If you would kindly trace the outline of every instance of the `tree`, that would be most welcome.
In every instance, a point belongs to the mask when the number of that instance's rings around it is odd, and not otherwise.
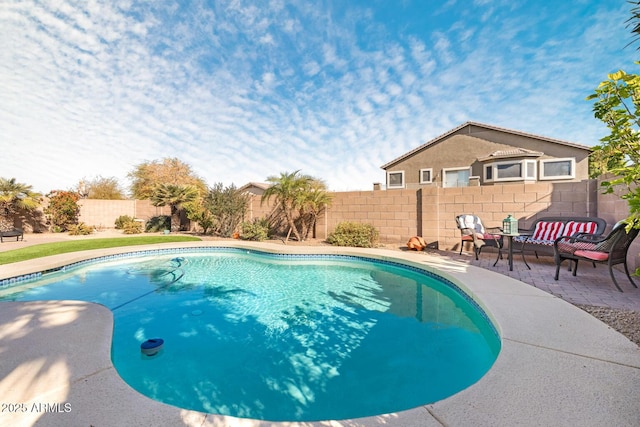
[[[315,226],[318,217],[326,208],[330,203],[333,197],[327,191],[326,184],[321,180],[313,178],[306,183],[306,187],[300,195],[299,206],[299,215],[301,227],[301,234],[303,239],[307,239],[311,231]]]
[[[209,209],[205,208],[204,199],[199,196],[197,199],[191,202],[184,203],[183,208],[185,209],[186,215],[188,219],[197,223],[201,226],[203,230],[203,234],[208,234],[209,230],[213,227],[215,223],[215,219],[211,213]]]
[[[121,189],[119,182],[116,177],[105,178],[98,176],[91,180],[84,179],[80,181],[77,187],[81,197],[85,197],[91,199],[120,200],[125,199],[124,193]]]
[[[70,191],[55,190],[45,195],[49,200],[48,206],[44,210],[50,224],[52,231],[59,232],[68,230],[70,225],[77,224],[80,209],[77,203],[81,196],[76,192]]]
[[[150,198],[154,206],[170,206],[171,216],[171,231],[180,231],[180,210],[184,204],[195,201],[199,196],[198,190],[195,186],[187,185],[159,184],[154,190]]]
[[[601,138],[601,144],[595,147],[591,157],[592,177],[597,177],[603,174],[611,174],[615,178],[601,182],[605,193],[613,193],[615,189],[619,189],[621,198],[627,201],[630,213],[627,219],[628,228],[640,228],[640,76],[620,71],[608,75],[608,80],[601,82],[594,92],[586,99],[595,101],[593,109],[595,117],[604,122],[610,130],[610,135]],[[630,1],[629,3],[637,5],[631,9],[632,16],[627,22],[635,36],[633,41],[637,41],[640,34],[640,1]],[[640,275],[640,267],[635,272]]]
[[[249,196],[239,191],[233,184],[225,188],[220,182],[211,188],[205,197],[204,204],[214,218],[214,231],[219,234],[225,237],[229,237],[237,230],[245,215],[249,204]]]
[[[41,195],[32,190],[32,186],[25,184],[16,182],[15,178],[8,179],[4,178],[0,178],[0,231],[5,231],[13,229],[14,217],[20,209],[31,211],[36,209],[40,203]]]
[[[162,160],[148,161],[137,165],[134,170],[127,175],[132,181],[130,189],[133,198],[142,199],[150,199],[154,193],[158,185],[191,186],[195,187],[200,194],[204,195],[208,189],[206,183],[193,172],[190,166],[176,158],[163,158]]]
[[[280,176],[271,176],[267,178],[267,181],[272,184],[262,195],[261,202],[267,201],[270,197],[274,197],[276,208],[281,211],[289,228],[287,239],[292,231],[298,241],[302,241],[303,237],[300,232],[296,224],[296,220],[300,218],[300,211],[308,200],[308,192],[314,179],[307,175],[301,175],[299,170],[290,173],[286,172],[280,173]]]
[[[613,193],[615,188],[621,188],[621,198],[626,200],[629,206],[630,215],[627,219],[629,227],[640,228],[640,76],[620,71],[608,75],[608,80],[602,82],[587,99],[595,101],[593,109],[595,117],[604,122],[610,130],[610,134],[601,139],[601,144],[595,147],[591,157],[591,176],[596,177],[608,173],[616,178],[602,182],[605,193]],[[632,17],[627,21],[636,37],[640,34],[640,1],[629,2],[636,5],[631,11]]]

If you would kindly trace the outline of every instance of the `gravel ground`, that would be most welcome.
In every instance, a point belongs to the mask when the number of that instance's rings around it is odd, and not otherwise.
[[[603,307],[579,305],[577,306],[608,325],[612,328],[624,335],[637,345],[640,346],[640,312],[627,310],[620,310]]]

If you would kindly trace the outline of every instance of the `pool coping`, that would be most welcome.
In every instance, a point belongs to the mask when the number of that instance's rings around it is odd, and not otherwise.
[[[279,423],[244,419],[190,411],[157,402],[134,391],[119,377],[109,359],[113,318],[109,309],[99,305],[74,301],[56,302],[0,303],[0,403],[24,405],[14,406],[0,413],[0,425],[111,425],[114,419],[126,420],[127,425],[245,426],[323,426],[366,427],[370,426],[515,425],[636,425],[640,415],[637,397],[640,393],[640,348],[623,336],[595,318],[561,299],[509,277],[464,263],[422,253],[376,249],[288,246],[260,242],[199,241],[104,249],[59,255],[0,266],[0,279],[48,270],[90,258],[122,253],[167,248],[191,248],[207,246],[226,246],[278,253],[355,255],[402,263],[432,271],[455,283],[475,299],[494,322],[502,338],[502,350],[493,367],[480,381],[447,399],[402,412],[352,420]]]

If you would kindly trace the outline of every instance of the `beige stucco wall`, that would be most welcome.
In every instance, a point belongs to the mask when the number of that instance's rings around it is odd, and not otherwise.
[[[470,134],[466,128],[418,151],[411,156],[388,167],[386,172],[404,171],[406,188],[417,188],[421,186],[419,176],[420,169],[433,168],[433,184],[427,184],[422,186],[442,185],[442,168],[459,168],[472,167],[471,175],[481,177],[480,182],[484,185],[482,163],[477,160],[496,151],[513,149],[515,147],[545,153],[536,160],[555,158],[575,158],[576,162],[575,179],[566,181],[578,182],[588,178],[588,150],[544,140],[501,132],[473,126]],[[538,163],[538,175],[540,172]]]

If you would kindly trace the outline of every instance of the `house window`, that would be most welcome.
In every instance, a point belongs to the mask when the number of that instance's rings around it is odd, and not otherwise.
[[[491,165],[486,165],[485,168],[485,181],[492,181],[493,179],[493,166]]]
[[[514,163],[502,163],[496,164],[496,180],[512,180],[514,179],[521,180],[523,175],[522,170],[522,162],[516,162]]]
[[[397,171],[393,172],[388,172],[387,177],[387,188],[404,188],[404,171]]]
[[[516,160],[518,161],[496,162],[485,165],[484,181],[511,181],[534,180],[536,179],[536,162],[531,160]]]
[[[530,160],[526,160],[525,163],[526,171],[526,175],[525,179],[530,180],[536,180],[537,173],[536,170],[536,161]]]
[[[420,183],[423,184],[432,183],[432,176],[433,176],[431,167],[427,169],[421,169],[420,172]]]
[[[469,185],[469,178],[471,170],[470,168],[458,169],[443,169],[443,187],[465,187]]]
[[[562,158],[560,159],[556,159],[540,160],[540,165],[541,172],[540,180],[563,179],[571,179],[575,178],[575,158]]]

